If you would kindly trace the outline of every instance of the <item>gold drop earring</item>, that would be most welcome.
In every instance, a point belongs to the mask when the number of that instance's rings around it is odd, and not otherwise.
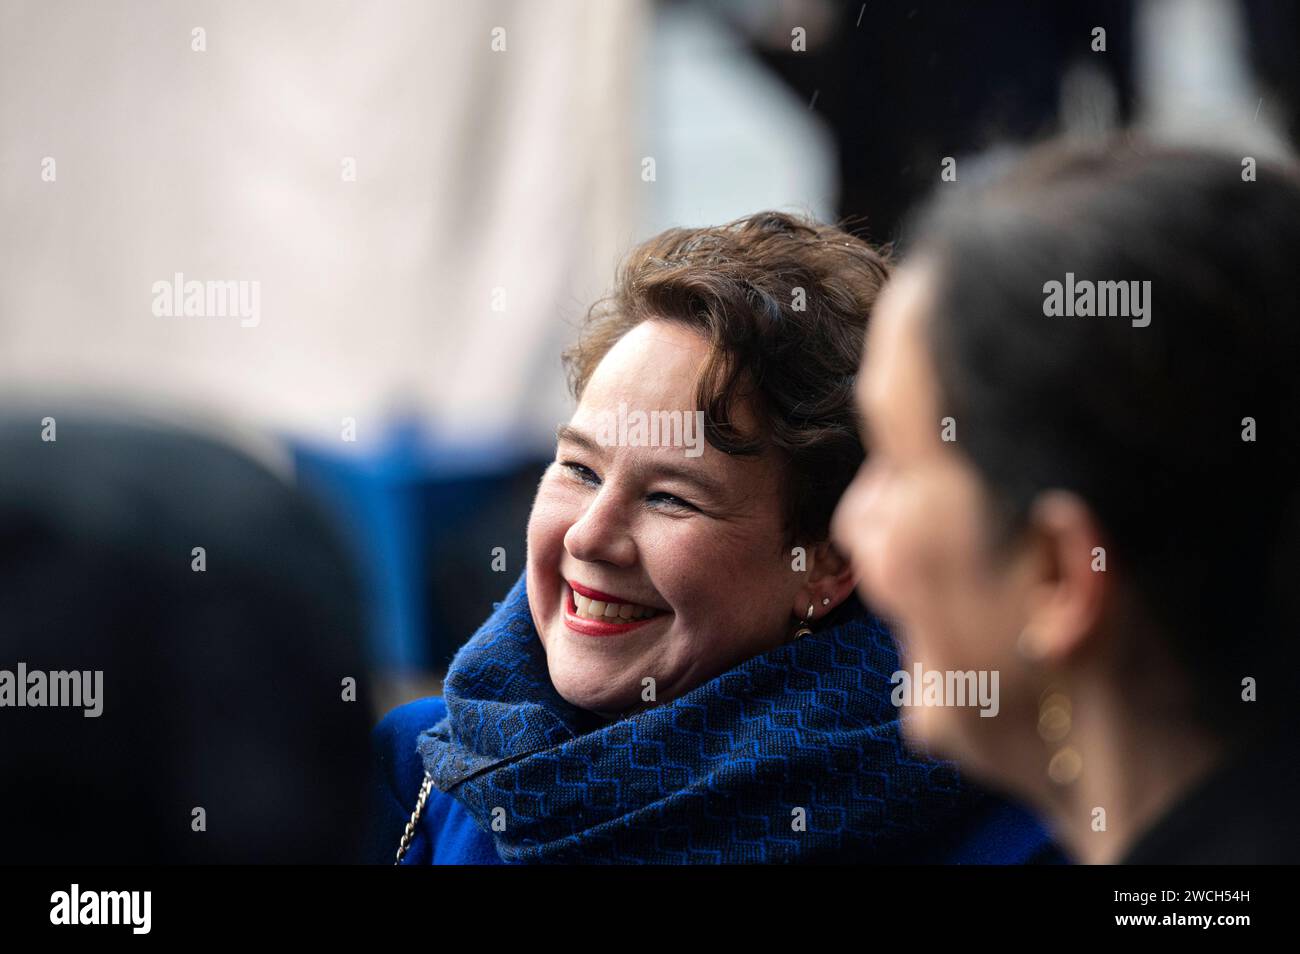
[[[805,637],[812,632],[809,624],[813,616],[814,610],[813,604],[810,604],[803,620],[801,620],[792,637],[792,641],[796,641]]]
[[[814,612],[814,606],[810,604],[804,618],[796,629],[790,641],[795,641],[803,638],[812,632],[810,625]],[[827,597],[822,599],[823,606],[829,605],[830,599]]]
[[[1039,736],[1049,745],[1064,742],[1072,727],[1072,704],[1068,695],[1058,687],[1049,686],[1040,697],[1038,728]],[[1082,757],[1073,745],[1065,744],[1052,755],[1047,768],[1048,777],[1057,785],[1068,785],[1078,779],[1082,769]]]
[[[1046,745],[1053,746],[1065,742],[1072,728],[1072,700],[1062,687],[1053,684],[1048,686],[1040,695],[1037,729],[1038,734]],[[1057,785],[1068,785],[1077,780],[1082,770],[1082,756],[1073,745],[1063,744],[1051,756],[1046,769],[1048,777]],[[1022,631],[1017,641],[1017,649],[1024,658],[1034,661],[1042,658],[1027,629]]]

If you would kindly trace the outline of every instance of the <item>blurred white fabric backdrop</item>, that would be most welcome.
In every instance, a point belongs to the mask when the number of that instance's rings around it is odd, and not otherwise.
[[[5,3],[0,24],[0,163],[4,165],[0,316],[0,379],[6,388],[134,396],[150,403],[178,403],[338,441],[341,418],[356,417],[359,446],[374,438],[380,415],[399,407],[420,410],[440,429],[488,432],[530,415],[556,422],[566,403],[559,387],[539,387],[536,354],[555,354],[568,335],[562,321],[604,286],[618,251],[632,237],[636,184],[629,103],[643,34],[640,3],[418,2]],[[155,317],[151,286],[180,272],[188,279],[261,281],[261,324],[243,328],[237,318]],[[491,49],[495,26],[505,26],[505,52]],[[42,181],[43,158],[55,159],[56,180]],[[193,28],[205,30],[206,52],[193,51]],[[355,160],[356,182],[343,180],[347,157]],[[505,311],[491,308],[498,287]]]
[[[669,224],[703,224],[773,205],[834,212],[833,149],[815,117],[705,15],[688,9],[657,14],[645,0],[387,0],[365,4],[330,0],[80,3],[63,0],[18,0],[0,6],[0,389],[131,401],[154,408],[224,417],[352,450],[373,445],[391,414],[411,412],[442,438],[528,442],[548,451],[555,424],[570,412],[557,356],[586,308],[609,284],[617,260],[635,241]],[[246,328],[237,317],[158,317],[152,287],[178,273],[187,280],[260,282],[260,323]],[[342,419],[356,419],[356,444],[340,443]],[[642,180],[642,157],[656,157],[656,182]]]

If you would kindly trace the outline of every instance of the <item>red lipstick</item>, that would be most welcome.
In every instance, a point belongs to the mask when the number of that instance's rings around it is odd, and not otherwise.
[[[568,584],[573,591],[588,598],[608,603],[633,604],[637,602],[622,597],[609,594],[570,580]]]
[[[631,601],[612,596],[570,581],[565,590],[565,605],[564,620],[567,627],[578,634],[597,637],[621,635],[658,620],[665,613],[657,613],[653,616],[619,622],[590,619],[576,615],[576,606],[573,599],[574,592],[594,600],[600,600],[604,602],[627,603]]]

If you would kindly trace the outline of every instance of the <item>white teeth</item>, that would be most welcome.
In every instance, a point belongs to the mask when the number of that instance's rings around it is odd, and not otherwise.
[[[593,619],[636,620],[654,615],[655,611],[650,608],[634,604],[611,603],[590,599],[571,590],[577,616]]]

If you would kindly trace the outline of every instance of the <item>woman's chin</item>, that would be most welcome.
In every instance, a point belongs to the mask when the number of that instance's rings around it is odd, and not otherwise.
[[[594,684],[591,673],[581,673],[569,677],[563,672],[552,669],[550,674],[552,682],[558,694],[570,704],[587,711],[612,715],[630,710],[640,703],[639,685],[634,683],[628,687],[619,686],[611,690],[610,682]]]

